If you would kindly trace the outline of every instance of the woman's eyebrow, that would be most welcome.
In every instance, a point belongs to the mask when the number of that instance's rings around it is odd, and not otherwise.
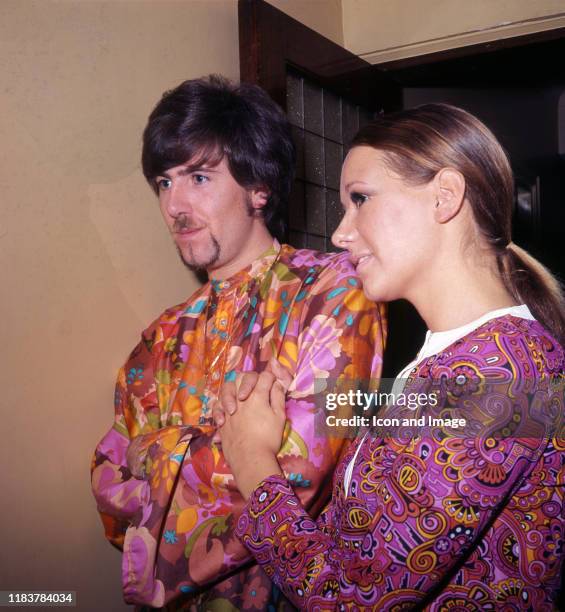
[[[345,185],[345,189],[348,190],[351,186],[356,184],[363,185],[369,185],[366,182],[358,180],[353,180]]]

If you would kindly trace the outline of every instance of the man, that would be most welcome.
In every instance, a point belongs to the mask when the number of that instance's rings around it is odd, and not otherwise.
[[[260,88],[250,85],[234,86],[220,77],[187,81],[164,95],[150,116],[144,135],[142,162],[144,174],[158,196],[161,211],[181,257],[188,268],[206,271],[210,280],[184,303],[170,308],[142,333],[142,339],[118,375],[114,426],[98,445],[93,462],[93,489],[109,540],[123,550],[122,573],[125,599],[129,602],[173,609],[266,609],[269,604],[285,607],[262,570],[255,566],[232,530],[243,503],[215,438],[210,406],[217,397],[224,381],[234,381],[237,371],[263,371],[266,367],[283,368],[293,377],[287,396],[288,434],[279,454],[280,465],[310,510],[317,514],[327,499],[332,471],[345,441],[326,434],[324,409],[316,405],[315,393],[345,381],[379,376],[384,334],[382,312],[364,298],[353,269],[344,254],[324,254],[280,245],[273,237],[278,208],[285,205],[292,183],[295,155],[285,115]]]

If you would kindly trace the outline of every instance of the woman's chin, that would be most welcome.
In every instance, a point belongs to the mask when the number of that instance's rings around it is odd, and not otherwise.
[[[384,301],[383,292],[378,290],[378,289],[373,287],[369,284],[363,284],[363,290],[366,297],[370,300],[376,302]]]
[[[378,284],[372,284],[369,279],[363,281],[362,287],[365,295],[369,300],[376,302],[387,302],[402,298],[397,295],[389,289]]]

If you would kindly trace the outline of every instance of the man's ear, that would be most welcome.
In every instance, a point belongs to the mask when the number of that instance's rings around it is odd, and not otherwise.
[[[465,198],[466,184],[464,176],[456,169],[447,167],[440,170],[434,178],[436,197],[434,216],[435,221],[439,223],[445,223],[449,221],[459,213]]]
[[[267,203],[270,195],[270,191],[264,187],[258,187],[249,191],[249,195],[252,208],[258,211],[263,209]]]

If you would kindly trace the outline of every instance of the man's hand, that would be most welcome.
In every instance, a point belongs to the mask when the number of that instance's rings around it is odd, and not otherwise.
[[[143,436],[136,436],[130,443],[126,452],[126,459],[128,468],[134,477],[141,480],[146,479],[145,466],[145,452],[141,453],[141,449],[143,441]]]
[[[285,409],[285,400],[286,390],[271,372],[264,371],[255,379],[253,389],[245,400],[237,399],[237,409],[232,413],[228,412],[224,413],[224,423],[220,429],[222,448],[227,461],[233,471],[237,485],[243,495],[246,499],[262,479],[274,474],[282,474],[276,457],[281,445],[286,418]],[[241,388],[236,380],[236,389]]]

